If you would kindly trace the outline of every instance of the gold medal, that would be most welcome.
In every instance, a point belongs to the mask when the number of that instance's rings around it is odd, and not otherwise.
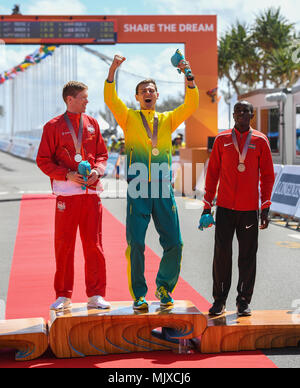
[[[152,155],[154,156],[158,156],[160,152],[159,152],[158,148],[154,147],[152,150]]]
[[[149,143],[153,151],[151,151],[153,156],[158,156],[160,153],[159,149],[157,147],[158,126],[158,117],[156,113],[155,113],[154,117],[153,130],[153,134],[146,119],[142,112],[143,111],[140,111],[140,115],[143,123],[143,125],[147,133],[148,137],[148,145]]]

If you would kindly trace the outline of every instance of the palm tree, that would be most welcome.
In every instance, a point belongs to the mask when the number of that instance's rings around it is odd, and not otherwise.
[[[295,41],[299,47],[299,35],[297,39],[293,23],[288,22],[280,13],[280,8],[269,8],[257,16],[253,26],[249,27],[238,22],[219,39],[218,47],[219,61],[218,59],[219,78],[225,77],[229,81],[237,95],[237,96],[257,87],[261,87],[265,88],[269,86],[282,87],[290,87],[297,82],[300,76],[300,63],[293,58],[293,54]]]
[[[273,50],[268,59],[270,64],[270,71],[275,88],[276,87],[284,87],[289,88],[293,86],[297,82],[300,77],[300,63],[296,63],[293,59],[291,53],[291,48],[289,47],[287,48],[281,48],[277,50]]]
[[[278,66],[282,61],[283,50],[289,47],[290,43],[293,38],[293,31],[294,25],[286,20],[280,13],[280,8],[274,9],[276,8],[271,7],[257,16],[253,27],[251,31],[257,54],[259,56],[261,65],[260,74],[262,85],[265,89],[267,85],[268,80],[273,83],[272,65],[276,64],[276,77],[278,80],[278,75],[280,71]],[[285,63],[281,72],[287,76],[287,64],[284,60]]]
[[[241,94],[241,85],[245,83],[249,86],[254,86],[258,80],[258,59],[252,38],[249,32],[249,28],[244,24],[237,22],[224,36],[220,38],[218,46],[218,66],[219,78],[226,77],[229,81],[238,96]]]

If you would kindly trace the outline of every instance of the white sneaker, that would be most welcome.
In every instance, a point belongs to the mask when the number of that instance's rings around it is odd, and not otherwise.
[[[70,298],[62,297],[58,297],[57,299],[50,307],[51,310],[60,310],[70,308],[72,305],[71,300]]]
[[[96,296],[89,297],[88,300],[87,306],[92,308],[109,309],[111,308],[111,304],[109,302],[105,301],[103,297],[98,295],[94,295]]]

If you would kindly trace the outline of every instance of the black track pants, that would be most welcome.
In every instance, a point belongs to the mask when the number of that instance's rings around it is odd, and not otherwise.
[[[237,302],[242,298],[246,299],[247,303],[250,303],[254,287],[256,272],[256,257],[258,245],[258,211],[237,211],[224,208],[218,206],[216,215],[215,244],[213,266],[213,296],[215,301],[226,301],[231,286],[232,268],[232,245],[234,234],[236,231],[239,247],[238,265],[239,269],[239,279],[237,289]]]

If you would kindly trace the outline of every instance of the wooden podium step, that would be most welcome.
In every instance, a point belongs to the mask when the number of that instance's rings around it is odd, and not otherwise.
[[[246,317],[238,317],[236,312],[228,312],[219,317],[211,317],[207,314],[205,314],[207,318],[207,328],[201,338],[200,349],[201,353],[215,353],[233,351],[279,348],[294,346],[298,346],[300,339],[300,315],[292,311],[284,310],[264,310],[262,311],[252,311],[252,316]]]
[[[23,361],[35,359],[41,356],[46,350],[48,346],[48,340],[46,323],[43,318],[32,318],[28,319],[0,320],[0,348],[11,348],[17,350],[15,358],[18,361]]]
[[[86,304],[73,304],[71,309],[60,312],[50,311],[49,334],[49,344],[56,357],[61,358],[83,357],[89,355],[100,355],[159,350],[176,350],[178,346],[178,338],[189,339],[201,336],[207,325],[206,317],[189,301],[176,301],[173,307],[161,308],[159,302],[149,302],[149,310],[142,312],[134,312],[131,302],[113,302],[110,310],[89,309]],[[153,330],[159,328],[168,328],[167,336],[161,335]]]

